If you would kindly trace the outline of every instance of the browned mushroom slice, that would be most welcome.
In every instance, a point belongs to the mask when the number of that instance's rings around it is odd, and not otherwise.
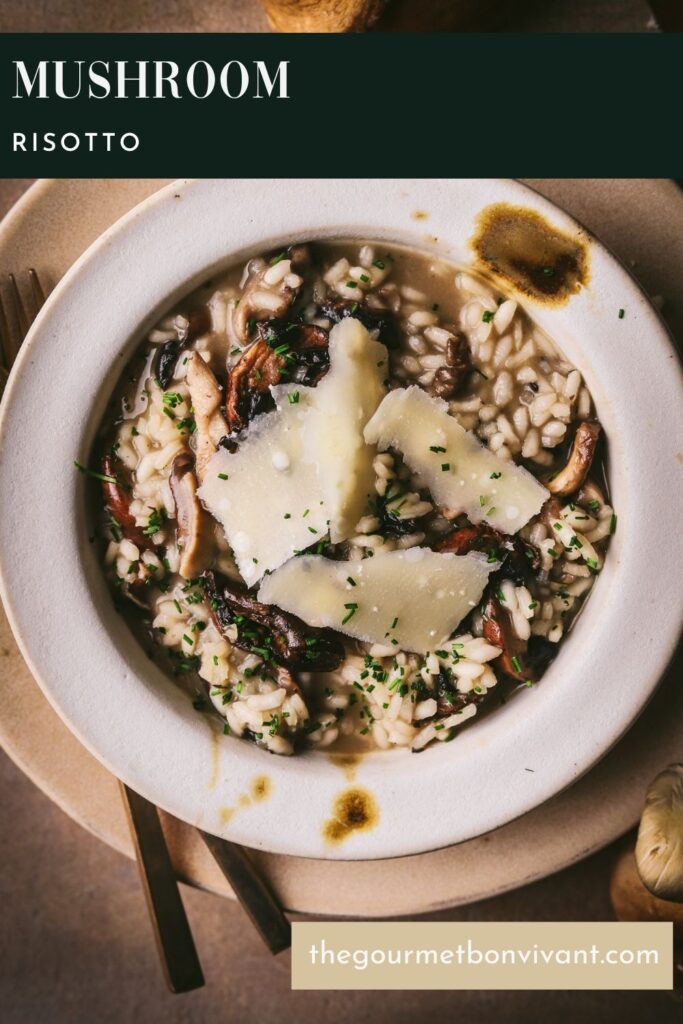
[[[478,551],[486,554],[492,561],[497,560],[505,563],[505,572],[514,574],[515,578],[524,578],[529,571],[535,572],[540,567],[540,555],[537,549],[529,542],[517,536],[509,537],[484,524],[474,525],[467,523],[443,537],[433,545],[435,551],[451,552],[461,556],[473,551]]]
[[[198,352],[192,352],[187,365],[187,381],[196,425],[195,440],[196,465],[195,469],[198,482],[202,483],[206,467],[216,450],[218,442],[227,432],[225,420],[221,412],[222,394],[215,377]]]
[[[289,382],[299,383],[314,387],[329,369],[329,332],[316,324],[268,320],[257,325],[259,337],[269,345],[282,360],[281,377]]]
[[[447,400],[455,397],[462,388],[472,367],[470,350],[468,340],[463,332],[459,332],[447,342],[446,365],[436,371],[430,390],[436,396]]]
[[[202,578],[205,591],[217,626],[223,633],[231,626],[237,626],[236,646],[260,655],[266,663],[283,666],[291,670],[316,671],[322,672],[334,670],[342,661],[345,654],[343,644],[333,631],[311,627],[296,617],[274,606],[264,605],[249,595],[247,591],[225,578],[217,578],[213,572],[205,572]]]
[[[585,480],[577,495],[576,502],[583,507],[590,511],[595,512],[606,503],[606,498],[601,488],[592,480]]]
[[[434,550],[440,552],[450,552],[459,555],[464,555],[472,551],[483,550],[483,545],[488,545],[490,553],[498,546],[500,536],[495,531],[483,530],[479,526],[465,525],[451,532],[434,544]]]
[[[583,484],[589,471],[595,452],[601,428],[599,421],[581,421],[577,428],[569,457],[566,466],[544,483],[551,494],[562,497],[566,497],[577,491]]]
[[[124,487],[119,480],[112,455],[106,454],[102,460],[102,475],[107,478],[102,481],[105,507],[111,517],[113,524],[118,527],[122,535],[136,545],[140,550],[151,546],[149,539],[145,534],[143,527],[137,525],[134,515],[130,511],[130,499]]]
[[[286,359],[260,338],[245,351],[230,372],[226,388],[226,416],[229,433],[236,433],[244,429],[252,418],[259,413],[268,410],[273,404],[270,387],[280,383]]]
[[[285,317],[295,301],[298,295],[303,282],[297,271],[306,269],[307,263],[305,257],[306,247],[296,247],[282,254],[282,259],[288,259],[292,261],[290,272],[280,281],[275,284],[268,284],[268,277],[279,261],[277,257],[250,277],[244,288],[238,304],[233,312],[233,329],[236,337],[243,345],[248,341],[257,322],[262,320]]]
[[[514,631],[511,619],[507,612],[503,609],[497,597],[491,595],[483,608],[483,631],[485,639],[491,644],[501,649],[502,653],[496,661],[505,674],[521,682],[532,681],[536,679],[536,672],[527,662],[526,653],[527,647],[526,642],[518,638]]]
[[[180,453],[173,461],[169,481],[175,504],[177,528],[177,541],[181,556],[179,568],[180,575],[187,579],[199,576],[205,569],[211,556],[212,540],[211,525],[208,517],[197,497],[197,481],[193,471],[194,461],[190,453]]]

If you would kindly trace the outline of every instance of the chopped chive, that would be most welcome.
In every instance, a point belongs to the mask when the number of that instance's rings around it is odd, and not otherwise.
[[[285,519],[290,519],[291,517],[291,513],[285,513],[283,517]]]
[[[487,516],[491,516],[496,513],[496,508],[497,507],[493,506],[487,510],[486,514]]]
[[[619,319],[623,319],[625,315],[625,310],[621,307],[618,312],[618,317]]]
[[[484,495],[480,495],[479,498],[480,507],[484,507],[486,503],[486,498]]]
[[[394,618],[391,624],[391,629],[395,629],[396,626],[399,620],[398,617],[394,617]]]
[[[342,620],[342,624],[344,624],[350,620],[357,610],[358,606],[357,603],[345,603],[344,608],[348,610],[346,616]]]
[[[228,474],[224,473],[218,473],[218,478],[222,480],[228,480],[229,478]]]
[[[490,479],[498,479],[502,476],[501,472],[494,472],[490,474]]]
[[[362,274],[360,276],[360,280],[365,283],[368,283],[370,279],[368,275]]]
[[[450,463],[445,463],[441,464],[441,471],[445,472],[450,470]]]
[[[373,265],[377,268],[381,270],[385,269],[385,264],[382,260],[378,259],[377,259],[373,261]]]
[[[347,577],[347,581],[353,588],[357,585],[355,580],[350,576]]]
[[[89,469],[76,460],[74,460],[74,466],[81,472],[93,478],[104,482],[116,484],[117,482],[116,478],[111,476],[100,473]]]
[[[521,671],[521,666],[519,661],[517,657],[513,656],[511,660],[512,667],[514,668],[515,672],[520,673]]]
[[[488,310],[483,312],[482,318],[483,323],[489,323],[493,319],[495,314]]]
[[[300,395],[299,391],[289,393],[288,398],[289,404],[298,404]]]
[[[432,452],[437,453],[444,453],[446,452],[446,448],[442,446],[434,445],[435,446],[430,446],[429,450]]]
[[[544,276],[549,277],[553,277],[555,274],[555,270],[553,267],[547,266],[543,268],[543,272]]]
[[[614,534],[617,524],[617,514],[612,513],[610,520],[610,534]]]

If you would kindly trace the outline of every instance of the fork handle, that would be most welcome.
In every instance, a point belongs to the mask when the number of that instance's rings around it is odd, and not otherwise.
[[[135,848],[138,867],[165,979],[171,991],[178,994],[204,986],[203,975],[169,855],[156,807],[124,784],[119,783]]]
[[[275,898],[241,846],[197,829],[199,833],[224,875],[231,885],[236,896],[272,954],[276,954],[290,947],[291,943],[291,925]]]

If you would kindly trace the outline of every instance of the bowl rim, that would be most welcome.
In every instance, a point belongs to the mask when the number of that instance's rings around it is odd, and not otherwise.
[[[495,828],[541,803],[589,769],[625,731],[648,700],[674,649],[681,616],[673,614],[680,606],[680,598],[672,586],[672,570],[660,559],[658,582],[660,593],[671,597],[665,629],[649,644],[646,671],[641,660],[639,672],[628,677],[633,688],[627,711],[619,715],[607,714],[601,735],[583,736],[578,744],[576,761],[572,763],[567,744],[563,748],[563,771],[551,771],[552,781],[546,775],[542,783],[531,786],[513,785],[514,794],[505,808],[493,801],[491,781],[471,799],[444,801],[443,797],[430,804],[434,813],[451,810],[454,818],[469,811],[476,822],[475,831],[458,821],[440,819],[440,825],[427,840],[420,838],[417,829],[411,832],[395,822],[400,803],[396,799],[396,780],[408,781],[405,752],[381,753],[363,761],[357,770],[357,784],[372,788],[384,816],[393,816],[389,827],[355,834],[350,842],[339,848],[325,848],[320,841],[320,826],[325,815],[329,816],[335,795],[346,787],[340,771],[317,755],[285,760],[285,765],[277,765],[247,744],[232,740],[225,742],[212,731],[211,749],[220,753],[210,755],[212,775],[214,758],[228,760],[221,748],[230,745],[230,777],[218,769],[219,794],[206,788],[206,766],[197,771],[193,765],[194,780],[206,789],[201,799],[192,800],[188,795],[187,782],[182,772],[170,771],[168,761],[164,761],[165,779],[156,762],[152,765],[129,747],[131,732],[124,719],[116,721],[116,736],[110,731],[109,742],[101,726],[93,728],[100,712],[91,699],[84,702],[84,689],[66,685],[64,671],[59,676],[46,667],[46,654],[39,641],[56,642],[49,623],[41,622],[39,630],[31,622],[31,614],[36,602],[35,587],[29,586],[38,580],[39,566],[30,562],[30,573],[17,583],[19,561],[27,555],[26,537],[32,532],[23,521],[18,527],[14,518],[11,531],[8,526],[10,517],[4,515],[0,530],[0,585],[10,621],[25,658],[50,701],[85,746],[126,782],[172,813],[204,828],[248,845],[281,853],[347,859],[379,858],[422,852],[461,841]],[[33,327],[12,373],[0,415],[0,488],[7,484],[21,487],[18,457],[7,441],[10,435],[26,425],[26,416],[22,419],[21,401],[29,386],[26,381],[28,368],[40,367],[39,358],[56,359],[50,347],[65,343],[64,317],[79,312],[72,307],[84,298],[80,293],[95,285],[99,273],[114,270],[114,294],[120,298],[129,279],[121,278],[120,250],[140,256],[139,245],[147,245],[145,266],[149,269],[150,248],[168,229],[162,222],[168,219],[167,206],[171,206],[170,219],[187,227],[192,221],[192,211],[206,214],[206,206],[219,197],[239,216],[240,210],[234,194],[248,201],[251,187],[257,187],[261,199],[267,194],[273,207],[277,204],[277,192],[284,187],[289,191],[290,207],[282,222],[289,225],[289,232],[320,237],[320,232],[304,229],[312,220],[307,212],[311,182],[299,183],[298,193],[293,182],[282,181],[262,182],[214,180],[173,183],[150,197],[123,217],[97,240],[76,263],[57,287]],[[626,323],[626,331],[620,330],[621,339],[633,345],[643,327],[649,332],[648,338],[662,367],[672,356],[670,342],[659,317],[625,269],[603,246],[556,206],[527,187],[515,182],[490,180],[478,181],[451,180],[439,182],[424,180],[413,182],[400,179],[390,182],[376,180],[356,183],[379,199],[383,189],[390,189],[392,216],[400,209],[403,219],[399,230],[416,238],[420,231],[410,219],[411,210],[432,207],[438,210],[437,222],[448,227],[441,192],[467,206],[470,211],[501,199],[529,206],[545,214],[562,228],[579,233],[590,241],[594,275],[599,270],[597,281],[609,291],[616,290],[635,312]],[[466,742],[422,753],[419,764],[432,762],[426,776],[444,775],[433,766],[434,755],[466,745],[476,768],[506,778],[500,756],[482,760],[481,748],[489,746],[493,720],[494,742],[500,742],[496,735],[504,733],[503,718],[507,709],[502,709],[481,722],[468,734]],[[224,801],[238,802],[251,778],[265,771],[277,779],[275,791],[284,791],[284,799],[278,801],[279,809],[275,815],[276,825],[272,824],[273,814],[263,815],[263,808],[251,807],[248,813],[240,814],[228,823],[217,818],[217,795]],[[103,646],[101,636],[94,650],[92,636],[88,637],[90,653],[101,666],[103,649],[116,656],[118,682],[123,688],[140,669],[140,658],[125,658],[114,646],[113,639],[123,639],[112,623],[112,634],[107,633]],[[337,217],[347,224],[349,182],[324,180],[316,184],[323,201],[316,221],[326,221],[331,196]],[[282,809],[290,795],[300,791],[312,802],[317,828],[297,831],[288,826],[287,816]],[[172,734],[178,720],[178,700],[165,690],[154,711],[161,716],[156,728]],[[103,608],[104,593],[95,585],[94,591],[82,590],[75,606],[84,613],[83,601],[91,606],[86,617],[91,625],[99,618],[111,619]],[[60,497],[63,508],[73,511],[72,526],[83,525],[81,489],[73,482]],[[673,423],[674,401],[681,399],[680,372],[677,379],[670,377],[665,394],[667,401],[658,408],[660,419]],[[606,300],[602,296],[590,295],[590,285],[572,303],[583,298],[581,317],[599,321]],[[252,239],[255,247],[264,248],[269,244],[253,222],[242,225],[242,237]],[[195,721],[182,731],[192,738],[190,745],[196,752],[203,740],[206,747],[206,725],[199,729]],[[159,673],[150,672],[149,677],[138,690],[148,699],[153,689],[157,699],[161,697]],[[559,673],[565,649],[543,679],[557,688],[557,678],[567,674],[567,657]],[[160,310],[169,306],[168,295],[156,302],[146,297],[147,321],[151,322]],[[670,500],[676,499],[676,489],[668,476],[653,474]],[[80,582],[86,581],[87,555],[79,544],[71,544],[71,552],[78,550],[82,560]],[[464,754],[459,758],[441,758],[440,768],[447,766],[451,775],[456,764],[461,770]],[[201,251],[193,254],[196,281],[205,275],[207,264],[199,266]],[[517,739],[522,713],[517,709],[517,722],[504,721],[508,731]],[[227,265],[237,259],[234,249],[226,244],[221,262]],[[178,263],[163,268],[167,278],[178,282]],[[79,428],[81,438],[93,429],[94,412],[91,397],[90,415],[84,430]],[[50,395],[43,389],[39,395],[51,408],[64,409]],[[185,283],[170,290],[179,295],[190,290],[192,275],[186,276]],[[635,458],[636,467],[644,468],[652,452],[648,450]],[[548,311],[534,309],[532,316],[544,327]],[[128,335],[117,351],[119,358],[134,345]],[[590,600],[593,606],[598,590],[606,592],[608,580],[600,579]],[[550,333],[567,352],[566,340],[558,339],[559,319]],[[36,496],[35,480],[31,486],[25,482],[25,497]],[[404,811],[409,815],[418,812],[417,802],[409,802]],[[395,238],[400,226],[394,224],[385,235],[385,239]],[[567,710],[571,704],[566,692],[558,707]],[[184,787],[181,802],[170,784]],[[521,749],[530,756],[539,756],[538,745],[534,755],[527,744]],[[537,691],[523,697],[536,699],[545,687],[539,687]],[[485,813],[475,805],[482,799],[489,810]],[[577,627],[588,637],[581,615]],[[512,736],[505,736],[506,747],[499,750],[510,750]],[[316,773],[306,769],[312,760],[316,761]],[[109,714],[115,706],[110,697],[106,706]],[[143,700],[140,705],[150,723],[150,716]],[[587,296],[600,310],[588,308]],[[78,651],[78,664],[84,666],[83,653]],[[404,758],[404,764],[397,768],[397,755]],[[140,335],[143,321],[139,321],[135,334]],[[180,217],[173,210],[184,207],[185,211]],[[620,596],[607,603],[616,605],[620,603]],[[633,464],[633,453],[629,452],[627,462]],[[572,634],[564,647],[575,642]],[[290,203],[294,193],[299,206]],[[626,456],[619,450],[617,462]],[[187,202],[175,203],[176,195]],[[641,526],[644,509],[639,506]],[[348,236],[355,232],[349,224]],[[369,209],[367,193],[364,208]],[[243,219],[250,216],[241,209]],[[615,575],[616,563],[609,574]],[[263,805],[268,808],[274,797]],[[615,591],[613,579],[609,591]],[[68,597],[75,597],[72,587]],[[287,237],[280,232],[278,240]],[[151,767],[157,773],[151,778]],[[619,530],[611,547],[620,536]],[[548,750],[548,742],[540,750]],[[376,758],[384,758],[380,766]],[[443,252],[442,239],[438,247]],[[374,757],[375,765],[369,770]]]

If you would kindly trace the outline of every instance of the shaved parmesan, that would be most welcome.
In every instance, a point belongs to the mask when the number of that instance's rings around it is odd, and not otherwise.
[[[327,533],[327,513],[316,467],[304,458],[302,430],[312,389],[298,387],[299,399],[295,404],[288,401],[288,387],[273,388],[278,410],[257,416],[250,425],[248,433],[234,454],[220,448],[206,466],[203,484],[197,493],[205,506],[222,525],[241,574],[249,586],[258,581],[266,571],[274,570],[298,551],[308,547]]]
[[[333,543],[349,537],[365,510],[374,485],[372,462],[375,451],[364,442],[363,429],[384,395],[387,352],[356,319],[348,318],[333,328],[330,335],[330,370],[316,388],[290,385],[271,387],[277,410],[254,418],[236,453],[218,450],[205,468],[202,486],[198,493],[205,506],[222,525],[244,580],[251,586],[297,552],[322,539],[330,530]]]
[[[330,538],[333,544],[343,540],[352,534],[358,521],[366,511],[369,499],[374,492],[373,459],[376,451],[364,442],[363,430],[385,394],[384,378],[387,372],[387,352],[384,346],[371,338],[365,327],[357,319],[345,318],[331,330],[329,341],[330,370],[311,394],[311,410],[306,419],[304,443],[307,455],[316,465],[330,522]]]
[[[330,627],[357,638],[423,654],[434,649],[447,639],[480,599],[490,573],[499,566],[478,552],[460,556],[450,553],[438,553],[425,548],[414,548],[403,551],[396,550],[358,561],[341,562],[314,555],[307,555],[292,559],[263,581],[258,596],[260,601],[277,606],[296,615],[312,626]]]
[[[393,446],[401,452],[406,462],[430,490],[435,501],[455,513],[465,512],[472,523],[486,522],[506,535],[516,533],[539,511],[549,495],[547,490],[525,469],[501,458],[480,444],[474,435],[460,426],[443,400],[431,397],[419,387],[412,386],[389,393],[365,429],[365,440],[383,450]]]

